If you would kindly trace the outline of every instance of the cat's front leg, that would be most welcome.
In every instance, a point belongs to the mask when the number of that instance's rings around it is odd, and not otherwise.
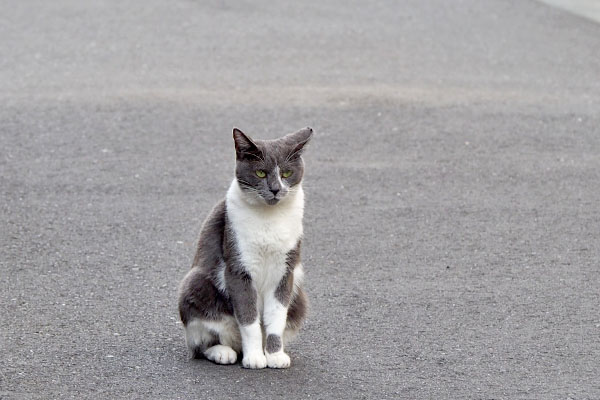
[[[263,321],[264,321],[266,337],[265,348],[265,353],[268,367],[273,368],[288,368],[290,365],[290,358],[284,351],[282,338],[286,325],[288,308],[292,292],[293,284],[293,274],[291,270],[288,270],[275,290],[266,293],[264,300]]]
[[[262,331],[260,326],[260,322],[257,320],[247,325],[240,324],[240,329],[242,340],[242,348],[243,356],[242,363],[243,367],[253,369],[261,369],[267,367],[267,359],[262,349]]]
[[[228,266],[226,269],[226,284],[234,309],[234,314],[238,323],[242,340],[242,349],[243,355],[242,364],[244,368],[261,369],[267,367],[267,361],[262,348],[262,331],[260,323],[257,300],[257,292],[252,283],[251,277],[241,268]]]

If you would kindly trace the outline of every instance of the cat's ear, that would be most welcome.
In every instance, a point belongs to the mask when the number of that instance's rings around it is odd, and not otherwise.
[[[313,135],[313,129],[309,127],[306,127],[294,133],[288,134],[285,138],[287,143],[289,143],[291,148],[289,154],[287,158],[292,159],[297,158],[301,156],[306,146],[311,139]]]
[[[246,135],[239,129],[234,127],[233,130],[233,137],[235,144],[236,154],[237,160],[246,159],[262,159],[262,153],[256,144]]]

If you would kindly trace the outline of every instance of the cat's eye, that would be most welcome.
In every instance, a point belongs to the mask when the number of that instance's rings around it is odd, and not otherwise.
[[[282,172],[282,177],[287,178],[289,178],[293,173],[293,171],[289,170]]]
[[[266,173],[262,170],[256,170],[255,172],[258,177],[260,178],[264,178],[266,175]]]

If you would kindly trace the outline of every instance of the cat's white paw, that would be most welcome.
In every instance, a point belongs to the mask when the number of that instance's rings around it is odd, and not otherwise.
[[[266,367],[267,361],[265,355],[261,352],[255,352],[253,353],[249,353],[248,355],[244,355],[242,362],[243,367],[247,368],[256,369],[262,369]]]
[[[287,354],[282,351],[274,353],[266,353],[267,364],[269,368],[288,368],[291,362],[290,358]]]
[[[232,364],[236,362],[237,358],[237,354],[231,347],[222,345],[215,345],[205,350],[204,354],[206,358],[216,363],[221,364]]]

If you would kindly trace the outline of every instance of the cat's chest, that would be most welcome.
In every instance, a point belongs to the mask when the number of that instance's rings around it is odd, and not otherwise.
[[[267,213],[263,214],[246,210],[234,210],[229,214],[230,226],[234,231],[236,240],[241,252],[259,258],[268,258],[280,255],[285,256],[290,250],[294,248],[302,233],[302,222],[301,217],[298,213],[292,212],[285,214],[281,213]]]
[[[285,272],[287,253],[294,248],[302,235],[302,208],[289,207],[279,212],[262,212],[242,207],[234,203],[230,203],[227,210],[229,223],[229,228],[233,231],[236,243],[242,263],[258,286],[269,285],[278,281]]]

